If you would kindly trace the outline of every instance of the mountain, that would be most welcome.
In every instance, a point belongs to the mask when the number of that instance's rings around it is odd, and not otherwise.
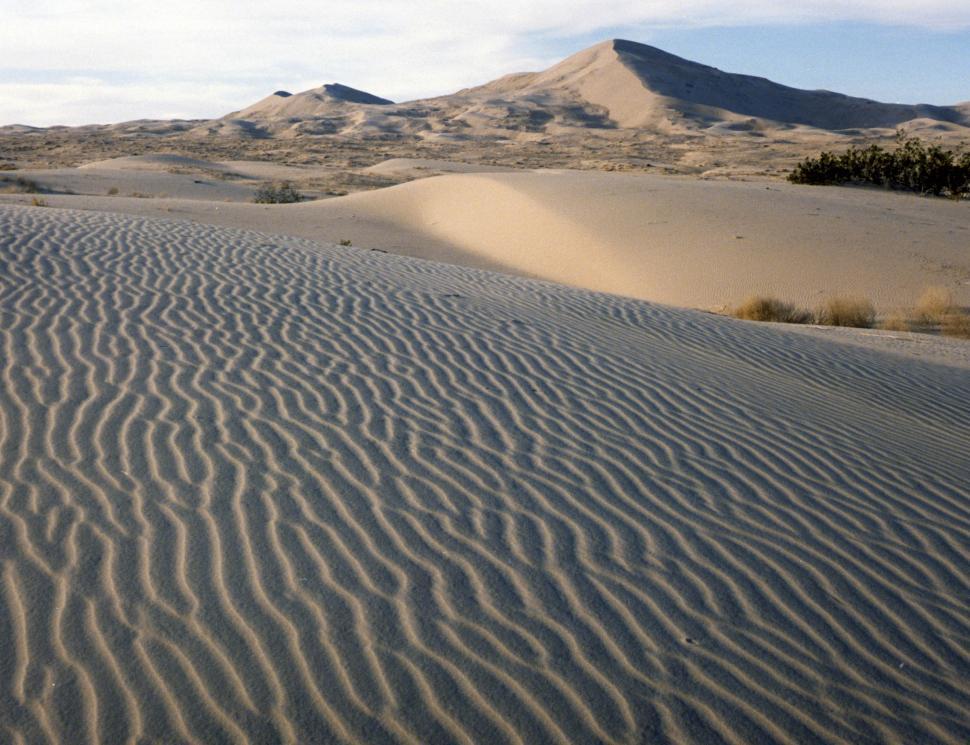
[[[208,121],[194,129],[194,134],[205,136],[213,135],[253,137],[295,137],[303,135],[317,135],[334,134],[344,131],[351,120],[360,121],[362,111],[370,107],[394,105],[392,101],[339,83],[332,83],[295,94],[283,90],[279,90],[247,107],[216,120]]]
[[[399,104],[345,86],[329,85],[294,95],[281,91],[203,128],[203,132],[257,136],[289,136],[332,134],[465,139],[479,136],[524,139],[579,130],[644,130],[666,133],[704,130],[714,134],[749,131],[758,132],[806,127],[832,131],[896,128],[912,121],[917,128],[970,126],[970,106],[894,105],[823,90],[809,91],[785,86],[760,77],[729,73],[636,42],[614,39],[586,49],[541,72],[513,74],[451,95]]]
[[[800,90],[759,77],[725,72],[636,42],[614,39],[590,47],[541,72],[516,73],[448,95],[402,103],[398,103],[335,82],[295,94],[280,90],[251,105],[217,119],[191,122],[131,122],[105,127],[113,133],[152,134],[187,131],[191,137],[296,138],[307,136],[336,135],[361,139],[469,141],[541,141],[551,138],[625,137],[630,132],[675,137],[700,134],[716,137],[746,133],[763,138],[798,128],[813,136],[868,136],[869,130],[882,137],[902,126],[915,133],[954,133],[955,139],[970,136],[970,102],[949,106],[891,104],[824,90]]]
[[[909,120],[923,118],[970,125],[970,112],[954,107],[888,104],[827,91],[806,91],[778,84],[764,78],[731,73],[687,60],[646,45],[624,40],[611,40],[597,45],[572,56],[543,72],[512,75],[462,93],[467,96],[499,96],[507,98],[538,98],[571,97],[588,105],[603,107],[617,126],[624,128],[649,128],[673,114],[690,120],[699,125],[714,124],[734,119],[753,118],[782,124],[803,125],[830,130],[895,127]]]
[[[287,117],[309,118],[332,113],[334,105],[349,104],[374,105],[392,105],[392,101],[337,83],[332,83],[296,94],[292,94],[286,91],[278,91],[242,110],[229,115],[227,118],[245,119]]]

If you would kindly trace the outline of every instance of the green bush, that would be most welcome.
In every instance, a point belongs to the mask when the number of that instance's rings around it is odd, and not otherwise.
[[[303,196],[288,182],[282,182],[275,184],[266,184],[260,187],[256,192],[253,202],[263,204],[274,204],[295,203],[303,200]]]
[[[926,145],[918,138],[907,139],[901,131],[897,136],[897,147],[890,152],[875,144],[863,149],[851,148],[841,155],[825,151],[815,158],[809,158],[799,163],[788,178],[792,183],[817,185],[854,183],[879,185],[888,188],[913,191],[921,194],[944,195],[957,198],[970,196],[970,152],[960,155],[936,145]]]

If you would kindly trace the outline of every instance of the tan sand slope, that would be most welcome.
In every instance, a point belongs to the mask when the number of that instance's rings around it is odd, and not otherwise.
[[[175,221],[3,206],[0,215],[0,740],[13,743],[807,743],[965,743],[970,735],[968,584],[970,380],[965,371],[907,361],[761,326],[473,270]]]
[[[412,178],[420,178],[451,173],[476,173],[507,172],[516,170],[508,167],[477,163],[468,163],[436,159],[406,158],[392,158],[362,169],[364,172],[382,175],[399,176],[404,176]]]
[[[886,310],[913,304],[927,285],[949,285],[959,301],[970,306],[970,212],[968,205],[871,190],[805,187],[783,184],[713,182],[635,175],[569,172],[445,176],[336,200],[303,205],[293,213],[319,214],[331,240],[339,233],[357,243],[435,259],[504,270],[592,289],[679,305],[719,309],[754,293],[770,293],[812,306],[833,294],[862,294]]]
[[[759,182],[731,182],[588,172],[518,173],[445,175],[342,198],[282,206],[71,196],[47,198],[51,205],[173,217],[334,242],[349,240],[356,246],[528,276],[674,305],[721,310],[754,294],[771,294],[811,307],[836,294],[868,296],[883,313],[913,305],[928,286],[947,286],[959,303],[970,306],[970,215],[967,204],[875,190],[811,187]]]
[[[0,194],[15,187],[16,179],[25,179],[34,183],[44,195],[64,195],[136,197],[217,202],[252,202],[257,188],[267,182],[291,181],[300,184],[303,193],[312,198],[326,193],[319,187],[334,175],[334,169],[317,166],[276,164],[272,162],[235,160],[212,161],[166,153],[114,158],[86,163],[76,168],[42,169],[23,169],[0,173]],[[212,204],[207,209],[219,209]]]

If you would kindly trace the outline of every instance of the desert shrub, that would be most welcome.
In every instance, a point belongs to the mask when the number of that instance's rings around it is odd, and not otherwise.
[[[877,145],[861,149],[851,147],[844,153],[838,154],[827,151],[798,163],[788,178],[793,183],[818,185],[854,183],[879,185],[889,188],[913,191],[921,194],[944,195],[955,197],[970,197],[970,152],[960,155],[936,145],[926,145],[918,138],[905,138],[904,132],[898,132],[896,149],[888,151]]]
[[[874,305],[868,300],[863,298],[849,297],[832,297],[822,305],[817,314],[817,322],[823,325],[871,328],[874,324],[876,315]]]
[[[37,197],[33,197],[31,201],[31,205],[37,207],[45,207],[49,205],[43,198]]]
[[[258,188],[252,202],[263,204],[274,204],[295,203],[303,200],[303,196],[288,182],[282,182],[274,184],[265,184]]]
[[[118,195],[119,191],[118,187],[112,187],[107,191],[107,195],[110,196]]]
[[[943,318],[940,327],[941,332],[945,335],[966,339],[970,339],[970,315],[964,312],[952,312]]]
[[[894,312],[882,320],[879,325],[879,328],[890,331],[908,331],[912,330],[912,325],[908,317],[903,312]]]
[[[17,170],[17,164],[10,162],[0,162],[0,171],[8,171]]]
[[[928,287],[923,293],[917,303],[915,310],[916,319],[925,323],[939,323],[954,310],[952,294],[946,287]]]
[[[4,184],[4,190],[9,192],[33,194],[42,191],[36,182],[21,176],[12,179],[5,177],[0,180],[0,184]]]
[[[350,247],[353,245],[351,240],[347,239],[340,239],[338,245],[339,245],[343,247]]]
[[[753,296],[746,300],[732,311],[733,315],[739,319],[767,322],[799,323],[804,324],[812,321],[812,315],[808,310],[800,309],[793,305],[771,297],[761,296]]]

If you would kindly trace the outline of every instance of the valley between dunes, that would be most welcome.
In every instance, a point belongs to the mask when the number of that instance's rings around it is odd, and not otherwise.
[[[467,267],[183,220],[3,204],[0,218],[0,741],[15,743],[852,743],[965,743],[970,736],[970,671],[968,605],[970,378],[965,369],[838,344],[803,333]],[[391,222],[439,239],[530,198],[539,218],[509,234],[525,241],[547,222],[562,235],[567,271],[611,217],[601,215],[570,237],[565,219],[543,212],[555,198],[583,225],[582,199],[550,185],[572,177],[523,175],[513,200],[505,176],[452,176],[348,200],[265,209],[281,225],[373,226],[372,195]],[[945,248],[952,205],[858,193],[844,198],[863,236],[868,212],[893,207],[901,234],[923,211],[924,231]],[[673,181],[663,201],[695,200],[729,211],[737,184],[718,192]],[[747,216],[716,236],[711,252],[766,240]],[[208,218],[243,221],[258,206],[209,203]],[[448,217],[448,196],[481,193],[480,212]],[[401,196],[440,188],[441,212],[423,212]],[[618,216],[619,231],[646,231],[645,217]],[[784,229],[788,206],[763,218]],[[147,211],[167,200],[126,199]]]

